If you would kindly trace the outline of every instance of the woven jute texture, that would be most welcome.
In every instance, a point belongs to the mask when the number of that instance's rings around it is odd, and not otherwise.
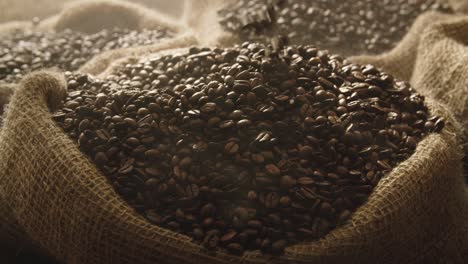
[[[6,243],[15,245],[20,248],[21,242],[24,241],[24,234],[21,230],[14,217],[10,208],[4,200],[2,193],[0,191],[0,243]],[[15,89],[15,85],[11,84],[0,83],[0,130],[2,129],[3,121],[3,114],[6,107],[10,99],[13,94]]]
[[[462,176],[460,137],[462,128],[454,117],[461,97],[441,97],[441,103],[433,98],[442,89],[457,93],[458,83],[442,77],[458,73],[466,76],[467,71],[459,72],[457,66],[462,66],[465,44],[459,39],[468,34],[468,19],[463,17],[441,19],[408,37],[412,45],[401,45],[415,52],[412,74],[408,74],[416,89],[428,97],[428,104],[432,113],[443,116],[446,120],[446,126],[441,134],[431,134],[419,143],[415,153],[406,161],[397,166],[391,173],[382,179],[366,203],[358,209],[347,224],[334,230],[322,239],[289,247],[283,257],[267,257],[253,251],[241,257],[231,256],[221,252],[208,252],[187,237],[152,225],[132,210],[114,191],[105,178],[51,119],[51,112],[58,107],[65,94],[64,78],[59,74],[50,72],[33,73],[21,82],[7,110],[4,126],[0,133],[0,192],[13,212],[18,224],[31,239],[59,259],[69,263],[344,263],[464,263],[468,256],[468,197]],[[353,58],[362,63],[371,62],[371,58]],[[443,54],[449,47],[451,53],[458,52],[459,56]],[[375,60],[376,64],[384,68],[394,69]],[[441,57],[452,61],[433,62]],[[384,61],[390,54],[379,58]],[[426,65],[420,60],[430,60]],[[433,71],[434,64],[440,65]]]

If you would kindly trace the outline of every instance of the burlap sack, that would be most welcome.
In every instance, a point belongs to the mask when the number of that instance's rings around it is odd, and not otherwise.
[[[3,199],[3,197],[0,193],[0,244],[8,242],[9,244],[13,244],[17,245],[21,243],[16,238],[20,236],[24,236],[21,230],[17,224],[11,210],[7,204]],[[15,89],[15,85],[9,84],[0,84],[0,130],[2,129],[3,121],[3,114],[6,107]]]
[[[408,160],[402,163],[380,182],[368,202],[355,213],[348,224],[333,231],[321,240],[288,248],[285,257],[273,258],[263,257],[256,252],[250,253],[241,258],[226,255],[220,252],[213,254],[190,242],[189,238],[152,225],[129,208],[112,189],[105,179],[62,131],[52,122],[50,111],[58,107],[65,93],[64,77],[50,73],[35,73],[24,79],[10,104],[0,138],[0,147],[3,151],[0,155],[0,188],[11,207],[18,222],[30,237],[58,258],[68,263],[268,263],[339,263],[344,260],[362,263],[430,263],[435,260],[460,264],[467,255],[468,215],[467,198],[460,174],[461,166],[456,134],[456,123],[447,110],[439,104],[431,103],[432,112],[445,117],[448,122],[442,134],[432,134],[419,144],[415,154]]]
[[[166,28],[174,33],[174,37],[162,40],[151,45],[113,50],[102,53],[91,60],[80,68],[79,71],[96,75],[108,68],[113,62],[124,61],[126,57],[139,56],[170,48],[185,47],[196,44],[195,40],[182,24],[154,9],[149,9],[139,5],[117,0],[106,0],[92,1],[75,1],[67,6],[60,13],[42,21],[39,25],[34,26],[31,22],[12,22],[0,25],[0,36],[14,31],[30,29],[41,31],[59,31],[67,28],[87,33],[91,33],[106,29],[110,29],[116,26],[133,29],[139,29]],[[4,200],[0,191],[0,239],[12,244],[16,244],[20,247],[27,246],[28,240],[21,228],[15,221],[10,208]],[[0,130],[2,126],[2,117],[4,106],[8,101],[10,94],[14,91],[14,86],[2,83],[0,87]]]
[[[9,21],[0,25],[0,36],[19,30],[52,31],[61,31],[65,29],[69,29],[86,33],[95,33],[104,29],[110,29],[117,27],[138,30],[146,29],[165,28],[172,32],[174,37],[187,33],[187,28],[177,19],[167,15],[156,9],[149,9],[144,6],[121,0],[76,0],[65,4],[61,4],[53,1],[55,5],[62,7],[60,12],[53,13],[48,17],[43,19],[40,23],[36,25],[32,23],[31,19],[24,21]],[[36,11],[38,8],[23,8],[26,10]]]
[[[167,39],[163,39],[156,43],[142,47],[117,49],[105,52],[103,56],[83,66],[82,72],[97,74],[100,70],[104,70],[115,59],[129,55],[140,55],[149,52],[154,52],[171,47],[175,47],[184,46],[195,43],[190,31],[182,23],[175,19],[166,15],[155,9],[148,9],[141,5],[119,0],[82,0],[80,1],[74,1],[66,5],[61,12],[46,19],[37,25],[34,25],[30,22],[11,22],[0,25],[0,35],[8,34],[14,31],[23,30],[48,31],[61,31],[67,29],[87,33],[95,33],[104,29],[111,29],[115,27],[125,28],[134,30],[153,29],[163,28],[171,32],[171,37]]]
[[[468,256],[468,195],[462,179],[460,136],[461,127],[452,114],[454,109],[432,99],[441,89],[458,93],[459,82],[450,81],[461,73],[460,82],[468,71],[460,72],[452,66],[463,62],[466,47],[460,39],[468,34],[468,17],[456,17],[436,21],[424,30],[415,31],[408,41],[416,44],[407,46],[403,43],[396,49],[411,48],[416,55],[409,75],[416,89],[429,97],[428,102],[432,113],[445,117],[447,124],[441,134],[431,134],[418,144],[415,154],[397,167],[380,182],[366,204],[359,208],[347,224],[333,231],[320,240],[293,246],[287,249],[285,256],[276,258],[262,256],[257,252],[251,252],[241,257],[230,256],[220,252],[208,252],[185,236],[152,225],[125,204],[94,166],[52,121],[50,111],[57,108],[65,92],[63,76],[52,73],[35,73],[23,80],[8,109],[4,126],[0,133],[0,192],[13,210],[15,218],[28,236],[59,259],[69,263],[343,263],[464,263]],[[460,56],[446,56],[450,61],[432,61],[441,57],[446,47]],[[460,98],[443,97],[445,103],[461,107]],[[376,59],[375,63],[385,68],[390,66]],[[354,58],[366,63],[372,58]],[[434,73],[434,64],[439,65]],[[389,57],[381,56],[382,61]]]
[[[132,29],[148,29],[160,27],[167,28],[177,33],[184,30],[177,20],[162,13],[154,9],[148,9],[141,5],[119,0],[83,0],[81,1],[72,2],[68,5],[57,15],[52,16],[41,22],[38,26],[39,29],[51,29],[59,31],[69,29],[86,33],[94,33],[103,29],[116,27]]]
[[[70,3],[79,1],[81,0],[4,0],[0,0],[0,23],[11,21],[30,20],[34,17],[45,18],[57,13]],[[127,0],[125,1],[141,4],[148,8],[157,9],[169,14],[174,17],[178,17],[182,14],[184,0]]]

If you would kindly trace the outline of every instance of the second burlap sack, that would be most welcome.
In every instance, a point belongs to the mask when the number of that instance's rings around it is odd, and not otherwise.
[[[413,32],[397,49],[411,49],[412,59],[392,60],[402,66],[393,66],[390,54],[376,58],[363,57],[353,59],[364,63],[373,62],[389,71],[406,67],[410,72],[393,72],[399,77],[411,79],[417,90],[427,96],[431,112],[446,119],[446,126],[440,134],[431,134],[419,143],[415,153],[381,180],[367,202],[355,212],[349,222],[319,240],[289,247],[283,257],[268,257],[252,251],[241,257],[207,251],[184,236],[151,224],[131,209],[114,191],[106,179],[51,119],[51,112],[58,107],[65,94],[65,81],[60,74],[45,72],[32,74],[21,83],[9,106],[3,128],[0,133],[0,191],[13,211],[17,222],[31,239],[59,259],[68,263],[341,263],[462,263],[468,258],[468,197],[462,176],[460,137],[462,128],[455,118],[464,107],[461,96],[446,96],[441,98],[442,104],[432,98],[442,89],[459,94],[460,82],[466,74],[466,45],[460,39],[468,34],[468,17],[447,18],[431,17],[432,25],[423,30]],[[452,55],[444,57],[443,63],[433,59],[442,59],[437,54],[444,53],[448,47]]]

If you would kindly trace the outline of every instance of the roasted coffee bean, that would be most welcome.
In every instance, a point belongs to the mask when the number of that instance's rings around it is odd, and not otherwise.
[[[265,166],[266,172],[271,175],[274,176],[279,176],[281,173],[280,169],[275,165],[273,164],[269,164]]]
[[[239,145],[235,142],[229,142],[225,145],[224,152],[225,154],[229,155],[233,155],[237,153],[239,149]]]
[[[218,12],[221,26],[227,31],[237,35],[242,39],[258,41],[262,39],[262,34],[269,35],[275,26],[278,32],[287,36],[292,44],[312,44],[319,47],[330,49],[347,56],[355,54],[368,53],[380,53],[391,48],[404,37],[416,18],[421,14],[427,11],[453,12],[448,4],[433,0],[420,0],[416,1],[400,0],[385,0],[379,3],[379,8],[375,8],[375,0],[361,0],[353,1],[331,0],[322,1],[296,0],[269,1],[261,0],[240,0],[228,5]],[[373,74],[374,68],[367,68],[362,70],[364,74]]]
[[[92,160],[127,203],[154,224],[189,236],[209,249],[223,249],[233,254],[241,254],[245,251],[260,250],[265,254],[281,255],[286,247],[295,243],[317,239],[326,234],[334,227],[347,223],[355,210],[363,204],[381,178],[398,164],[413,154],[422,137],[443,130],[444,120],[430,115],[422,97],[406,83],[398,81],[374,67],[356,65],[310,46],[287,46],[275,55],[264,51],[273,47],[255,43],[246,43],[240,46],[224,49],[192,48],[189,53],[151,58],[123,67],[106,79],[101,80],[88,75],[66,72],[70,90],[63,108],[53,114],[53,118],[77,144],[78,148]],[[134,79],[145,85],[129,85]],[[217,87],[225,87],[226,91],[218,92]],[[239,83],[246,86],[233,90]]]
[[[0,81],[11,82],[17,82],[26,74],[31,71],[44,68],[57,67],[64,70],[76,70],[94,56],[102,52],[120,48],[153,44],[154,42],[172,35],[172,33],[165,28],[149,30],[137,31],[116,28],[111,30],[105,30],[92,34],[84,34],[79,32],[68,30],[60,32],[42,32],[29,30],[23,31],[17,31],[3,37],[0,41]],[[78,85],[83,84],[88,80],[80,80],[69,82],[69,87],[75,89]],[[141,70],[138,74],[143,77]]]

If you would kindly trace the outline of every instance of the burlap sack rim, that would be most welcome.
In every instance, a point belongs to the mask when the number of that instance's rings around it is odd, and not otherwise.
[[[158,25],[166,28],[173,32],[176,36],[181,34],[185,34],[188,30],[185,24],[177,19],[170,17],[156,9],[146,7],[141,4],[120,0],[81,0],[79,1],[66,3],[61,10],[57,14],[53,14],[41,21],[38,25],[34,25],[31,21],[17,20],[0,24],[0,36],[4,34],[9,34],[12,32],[20,30],[29,30],[33,29],[40,32],[53,31],[60,31],[57,27],[66,27],[66,25],[62,25],[64,18],[72,12],[80,11],[100,3],[118,5],[123,8],[127,8],[136,14],[136,16],[140,16],[139,27],[143,28],[143,24],[148,23],[144,28],[149,29],[153,28]]]
[[[66,20],[68,16],[73,15],[73,13],[86,11],[87,9],[99,6],[104,9],[108,6],[117,6],[120,8],[130,10],[139,19],[136,23],[137,28],[144,29],[142,28],[150,29],[156,26],[162,26],[167,28],[177,34],[183,33],[187,31],[186,27],[178,20],[167,15],[154,8],[148,8],[141,4],[129,1],[115,0],[81,0],[76,2],[70,2],[64,5],[63,9],[58,14],[50,16],[50,17],[42,21],[37,27],[38,30],[49,30],[47,29],[59,30],[63,28],[67,28]]]
[[[159,41],[157,44],[142,46],[107,51],[99,54],[80,67],[77,72],[87,73],[102,78],[114,72],[116,68],[131,61],[135,61],[138,57],[164,51],[165,50],[177,47],[178,48],[186,48],[197,44],[195,37],[189,32],[173,38]]]
[[[45,112],[44,121],[48,124],[43,124],[54,133],[64,135],[59,139],[59,145],[72,146],[76,149],[70,151],[70,160],[80,160],[85,167],[80,167],[84,171],[90,172],[89,177],[94,178],[90,181],[98,183],[91,188],[95,188],[113,203],[109,208],[114,208],[120,213],[114,217],[125,217],[129,225],[138,225],[140,229],[147,231],[149,235],[141,235],[142,241],[150,237],[165,243],[167,247],[172,244],[174,250],[179,247],[179,243],[184,245],[184,252],[196,254],[204,251],[200,246],[191,242],[189,237],[151,225],[142,217],[131,210],[106,181],[104,177],[95,167],[75,146],[52,120],[51,115],[46,106],[45,101],[52,108],[57,107],[57,100],[50,101],[50,97],[55,98],[63,98],[56,93],[63,93],[63,87],[45,87],[47,81],[37,84],[38,77],[43,80],[52,78],[48,76],[41,76],[42,73],[33,73],[22,82],[22,86],[14,96],[12,103],[13,107],[22,100],[29,100],[29,103],[42,102]],[[350,223],[334,230],[317,242],[306,243],[311,246],[310,250],[325,245],[331,241],[336,241],[342,234],[357,234],[362,226],[378,225],[379,220],[386,215],[381,215],[371,221],[366,214],[362,216],[361,212],[379,212],[378,208],[368,208],[369,203],[373,201],[375,197],[385,196],[388,191],[396,186],[385,185],[388,181],[391,185],[391,180],[408,174],[407,172],[421,166],[414,165],[423,164],[433,159],[432,155],[438,154],[438,148],[456,147],[453,129],[450,125],[439,135],[428,135],[418,146],[415,153],[409,159],[398,166],[380,182],[370,197],[368,202],[358,209],[353,215]],[[301,250],[302,245],[296,245],[287,249],[286,255],[277,260],[288,261],[304,261],[309,257],[317,257],[316,253]],[[218,252],[216,257],[231,261],[252,261],[256,259],[269,260],[265,256],[261,256],[256,252],[252,252],[241,258],[235,257]],[[15,214],[19,217],[26,208],[15,208]],[[11,114],[7,112],[7,119],[4,126],[9,127],[8,123]],[[437,105],[431,105],[431,110],[440,111]],[[1,131],[0,140],[4,142],[5,132]],[[51,83],[63,84],[63,80],[56,80]],[[427,150],[432,150],[436,153],[420,153]],[[97,207],[98,211],[105,209]],[[443,157],[444,160],[452,157]],[[211,258],[209,254],[204,257]],[[34,91],[34,87],[40,87]]]
[[[188,35],[181,38],[183,45],[171,45],[175,42],[168,43],[162,47],[156,47],[156,49],[151,49],[137,50],[133,51],[127,56],[122,56],[111,62],[105,70],[95,75],[101,79],[105,79],[106,77],[115,73],[122,69],[125,65],[130,64],[134,64],[140,62],[143,55],[150,57],[153,57],[155,53],[158,57],[168,55],[173,55],[182,54],[189,50],[187,49],[196,44],[196,39],[192,35]],[[83,72],[93,72],[87,69],[81,70],[79,71]],[[100,59],[98,56],[95,63],[101,61],[101,57]],[[102,58],[103,60],[108,60],[107,55],[106,58]],[[179,48],[172,48],[176,46]]]

